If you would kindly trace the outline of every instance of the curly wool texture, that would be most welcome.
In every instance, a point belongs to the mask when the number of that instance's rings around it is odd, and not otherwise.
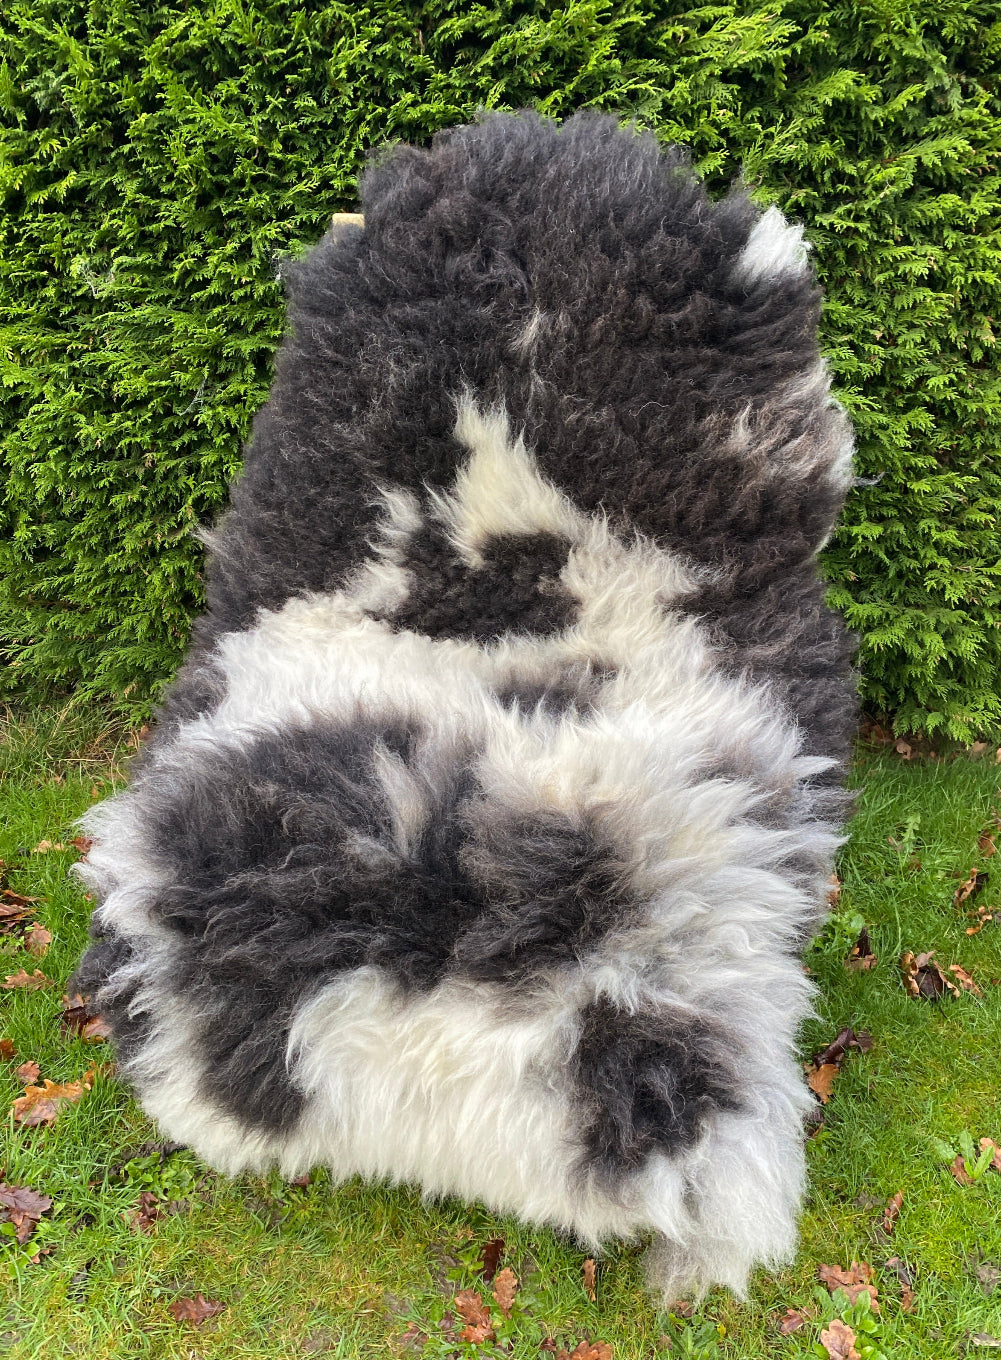
[[[228,513],[210,536],[209,607],[128,790],[87,814],[95,940],[77,975],[113,1024],[122,1070],[165,1131],[226,1172],[270,1166],[410,1181],[573,1231],[590,1244],[652,1230],[651,1281],[669,1297],[720,1282],[742,1292],[750,1269],[790,1253],[803,1178],[800,1119],[808,1103],[793,1046],[812,994],[797,954],[820,920],[846,799],[840,784],[855,710],[848,638],[825,604],[815,562],[850,482],[851,436],[817,351],[818,293],[798,230],[736,191],[712,205],[680,154],[594,114],[557,126],[529,114],[497,115],[381,157],[363,179],[364,224],[338,224],[289,274],[291,326]]]

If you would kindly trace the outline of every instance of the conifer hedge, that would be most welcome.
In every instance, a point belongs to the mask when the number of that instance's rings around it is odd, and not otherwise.
[[[218,512],[254,411],[263,401],[283,320],[280,262],[320,237],[331,213],[355,207],[357,175],[368,150],[393,138],[420,142],[483,107],[536,107],[559,117],[585,104],[622,113],[687,146],[716,189],[742,170],[757,196],[805,222],[828,294],[823,336],[840,392],[858,424],[860,486],[852,493],[843,526],[825,554],[833,599],[860,633],[866,700],[908,728],[964,736],[1001,729],[1000,388],[994,333],[1001,295],[1001,29],[994,0],[728,0],[697,6],[689,0],[428,0],[361,0],[300,6],[278,0],[6,0],[0,18],[0,439],[4,468],[0,528],[0,634],[8,693],[72,685],[140,713],[176,665],[200,597],[200,550],[190,530]]]

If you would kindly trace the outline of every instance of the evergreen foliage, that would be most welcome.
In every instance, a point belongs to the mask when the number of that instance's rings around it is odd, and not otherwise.
[[[320,237],[331,212],[352,209],[365,152],[391,139],[426,141],[438,128],[471,118],[478,107],[535,107],[560,117],[585,104],[622,113],[687,146],[716,189],[741,170],[757,195],[806,223],[827,292],[824,344],[859,433],[859,474],[879,480],[852,493],[844,524],[825,554],[834,600],[859,632],[867,703],[896,711],[898,726],[962,736],[1001,729],[1001,544],[1001,385],[993,337],[1001,294],[1001,26],[992,0],[727,0],[699,6],[688,0],[494,0],[345,0],[304,9],[276,0],[175,0],[138,6],[127,0],[9,0],[0,16],[0,441],[6,491],[0,507],[0,631],[10,692],[73,684],[138,714],[176,665],[200,597],[200,549],[189,531],[218,512],[253,413],[264,399],[283,321],[280,262]]]

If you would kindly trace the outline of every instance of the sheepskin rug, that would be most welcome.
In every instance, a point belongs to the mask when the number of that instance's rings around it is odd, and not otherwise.
[[[596,114],[554,124],[530,114],[493,116],[377,158],[362,180],[363,223],[341,222],[284,274],[290,296],[290,327],[225,517],[209,535],[208,608],[128,788],[87,815],[93,846],[82,874],[96,901],[92,941],[76,979],[111,1023],[121,1070],[164,1131],[228,1174],[276,1165],[290,1178],[322,1164],[336,1176],[406,1181],[568,1231],[588,1245],[651,1234],[650,1281],[669,1298],[720,1282],[741,1293],[751,1268],[789,1257],[803,1185],[802,1118],[809,1102],[793,1047],[812,995],[799,955],[819,924],[847,802],[842,783],[855,706],[849,637],[826,605],[816,563],[851,480],[852,436],[817,349],[819,294],[799,227],[754,206],[741,187],[712,203],[680,153]]]

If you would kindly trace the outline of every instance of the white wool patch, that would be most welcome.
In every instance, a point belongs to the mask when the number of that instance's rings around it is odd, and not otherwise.
[[[770,206],[757,221],[734,267],[734,275],[748,285],[762,280],[776,278],[785,273],[796,274],[804,272],[807,267],[809,244],[803,239],[803,227],[798,224],[789,224],[776,206]]]

